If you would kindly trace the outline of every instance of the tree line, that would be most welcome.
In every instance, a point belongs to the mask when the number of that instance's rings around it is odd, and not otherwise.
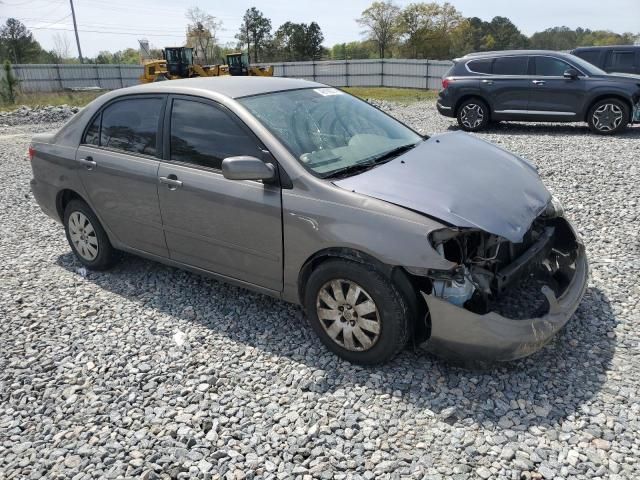
[[[416,2],[401,8],[389,0],[373,2],[355,21],[362,29],[363,39],[335,45],[330,48],[323,47],[324,35],[318,22],[300,23],[288,21],[274,29],[270,18],[253,6],[245,12],[234,42],[220,43],[217,36],[224,26],[215,16],[195,6],[186,11],[187,24],[184,45],[194,48],[196,62],[204,64],[222,63],[227,53],[242,50],[248,52],[251,62],[269,62],[335,59],[399,58],[448,59],[479,51],[528,48],[556,50],[569,50],[578,46],[631,44],[640,39],[638,34],[556,26],[526,37],[508,17],[498,16],[488,21],[475,17],[466,17],[450,3]],[[0,29],[0,61],[8,60],[14,63],[76,63],[68,38],[59,33],[54,37],[54,49],[44,50],[26,26],[16,19],[10,17]],[[140,62],[139,49],[131,47],[117,52],[103,51],[86,60],[92,63],[125,63],[136,64]],[[161,48],[149,51],[151,58],[161,58]]]

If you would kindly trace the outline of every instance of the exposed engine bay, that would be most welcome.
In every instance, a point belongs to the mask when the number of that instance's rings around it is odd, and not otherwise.
[[[472,228],[467,229],[449,228],[434,231],[430,236],[431,245],[446,259],[457,265],[449,271],[429,270],[427,274],[431,281],[431,294],[476,314],[495,312],[512,319],[531,318],[545,315],[549,309],[544,287],[551,290],[556,298],[562,295],[573,278],[578,250],[578,244],[575,234],[569,224],[551,204],[549,208],[533,222],[520,243],[514,243],[502,237]]]

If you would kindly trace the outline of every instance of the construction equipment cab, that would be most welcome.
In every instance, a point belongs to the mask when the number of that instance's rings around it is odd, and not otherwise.
[[[188,78],[193,75],[191,72],[193,64],[193,49],[189,47],[168,47],[163,50],[163,55],[166,62],[168,72],[171,77]]]

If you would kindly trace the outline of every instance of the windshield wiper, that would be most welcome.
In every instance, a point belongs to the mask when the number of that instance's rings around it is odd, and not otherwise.
[[[365,171],[387,162],[388,161],[415,147],[418,143],[414,143],[410,144],[404,145],[392,149],[377,156],[371,158],[366,161],[358,163],[333,172],[322,178],[333,178],[337,177],[348,176]]]

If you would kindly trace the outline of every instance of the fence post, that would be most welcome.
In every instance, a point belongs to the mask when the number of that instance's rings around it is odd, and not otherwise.
[[[60,72],[60,67],[58,63],[55,64],[56,70],[57,79],[59,86],[59,90],[61,91],[65,90],[64,89]]]
[[[122,66],[119,62],[118,66],[119,76],[120,78],[121,88],[124,88],[124,81],[122,71]]]
[[[100,78],[98,69],[98,65],[96,64],[94,64],[95,75],[97,83],[97,86],[100,87]]]
[[[283,75],[281,76],[286,77],[287,77],[286,70],[286,62],[283,62],[282,65],[283,71]]]
[[[382,58],[380,59],[381,69],[381,85],[379,86],[383,87],[385,86],[384,83],[384,59]]]
[[[316,81],[316,65],[315,60],[312,59],[312,69],[313,81]]]
[[[347,58],[345,58],[345,79],[346,87],[349,87],[349,62]]]
[[[425,85],[425,89],[429,90],[429,70],[430,60],[427,59],[426,66],[426,76],[425,81],[426,79]]]

